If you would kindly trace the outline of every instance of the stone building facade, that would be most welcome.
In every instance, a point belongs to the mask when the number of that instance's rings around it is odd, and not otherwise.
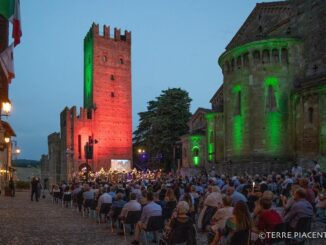
[[[48,160],[43,163],[48,163],[48,166],[45,166],[42,168],[47,171],[49,183],[50,185],[60,183],[64,176],[62,175],[61,160],[61,140],[60,133],[53,133],[48,136]],[[46,171],[45,172],[41,172],[41,176],[46,175]]]
[[[205,139],[207,147],[202,151],[206,151],[206,159],[202,161],[208,166],[214,166],[222,171],[227,170],[233,172],[247,171],[258,172],[284,169],[294,161],[299,161],[303,164],[307,164],[313,160],[324,160],[326,151],[326,47],[322,44],[326,43],[326,2],[321,0],[291,0],[267,3],[258,3],[226,48],[225,52],[219,57],[218,61],[223,73],[223,83],[211,100],[213,111],[206,114],[207,124]]]
[[[111,167],[111,160],[127,160],[132,161],[132,114],[131,107],[132,103],[131,92],[131,32],[126,31],[122,34],[120,29],[115,28],[112,37],[110,34],[110,27],[104,26],[101,33],[97,24],[93,24],[86,36],[84,40],[84,107],[77,111],[75,106],[71,108],[66,107],[61,113],[60,118],[60,180],[71,181],[82,166],[86,165],[93,171],[97,171],[103,168],[107,170]],[[51,156],[49,153],[49,160],[51,163]]]

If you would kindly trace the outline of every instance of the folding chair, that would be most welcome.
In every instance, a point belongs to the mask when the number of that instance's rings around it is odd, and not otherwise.
[[[149,218],[146,229],[144,229],[145,233],[145,242],[147,245],[147,235],[149,232],[153,232],[154,236],[154,241],[156,237],[156,231],[160,231],[164,229],[164,220],[163,216],[153,216]]]
[[[68,207],[68,203],[70,203],[71,208],[72,206],[72,194],[70,193],[71,194],[66,194],[64,193],[62,197],[62,203],[61,201],[62,206],[62,208],[65,204],[67,208]]]
[[[113,204],[109,203],[105,203],[101,204],[101,205],[98,215],[98,222],[100,225],[101,221],[102,215],[103,213],[106,218],[107,214],[110,212],[111,206]]]
[[[126,232],[125,225],[128,224],[132,226],[137,224],[137,223],[140,219],[141,215],[141,211],[128,211],[127,217],[122,221],[123,227],[123,229],[125,241],[127,240],[126,237]]]

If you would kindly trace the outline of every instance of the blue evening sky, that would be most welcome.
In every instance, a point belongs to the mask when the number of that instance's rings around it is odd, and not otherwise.
[[[218,57],[223,53],[227,45],[255,6],[257,0],[69,0],[21,0],[21,10],[23,34],[22,43],[15,48],[15,66],[16,76],[10,87],[10,98],[13,104],[13,111],[9,119],[17,135],[17,141],[22,150],[21,158],[40,159],[41,154],[47,153],[47,135],[59,130],[59,113],[67,106],[83,106],[83,39],[93,22],[132,31],[132,82],[133,104],[133,131],[138,125],[138,112],[146,110],[147,102],[160,94],[161,90],[174,87],[180,87],[188,91],[192,100],[191,112],[195,111],[197,107],[210,107],[209,101],[222,82],[222,74],[217,62]]]

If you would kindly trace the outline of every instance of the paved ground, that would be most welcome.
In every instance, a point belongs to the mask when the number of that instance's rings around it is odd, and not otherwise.
[[[124,241],[124,237],[111,232],[110,228],[105,224],[100,225],[96,223],[95,219],[82,216],[72,208],[63,208],[59,205],[52,204],[52,199],[48,196],[38,202],[31,202],[29,198],[29,192],[17,192],[15,198],[0,196],[0,245],[50,245],[55,244],[59,245],[82,244],[92,245],[103,244],[110,244],[119,245],[130,244],[133,237],[129,236],[127,242]],[[202,240],[205,237],[201,236]]]
[[[31,202],[29,199],[29,192],[18,192],[15,198],[6,197],[0,196],[0,245],[11,244],[34,245],[43,244],[41,245],[53,244],[102,244],[130,244],[130,242],[124,242],[124,238],[120,236],[111,233],[110,229],[104,224],[96,224],[95,220],[90,218],[84,218],[77,212],[70,208],[61,208],[61,206],[52,204],[50,197],[43,199],[38,202]]]
[[[0,196],[0,245],[50,245],[55,244],[60,245],[81,244],[79,245],[88,244],[92,245],[103,244],[110,244],[119,245],[130,244],[132,237],[128,236],[128,240],[125,242],[123,237],[111,232],[110,228],[105,224],[98,225],[94,219],[82,216],[72,208],[63,208],[59,205],[53,204],[49,195],[44,199],[42,199],[38,202],[31,202],[29,198],[29,192],[18,192],[15,198]],[[312,230],[326,232],[325,225],[315,224]],[[198,244],[205,244],[205,234],[199,234]],[[326,240],[319,242],[315,241],[310,244],[326,244]]]

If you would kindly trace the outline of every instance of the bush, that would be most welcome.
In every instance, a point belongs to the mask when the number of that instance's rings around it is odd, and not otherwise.
[[[17,181],[16,184],[16,189],[29,189],[30,187],[30,182],[26,181]]]

